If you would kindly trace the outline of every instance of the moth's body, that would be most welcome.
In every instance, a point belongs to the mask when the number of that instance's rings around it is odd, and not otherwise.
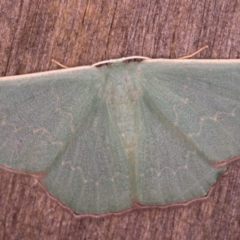
[[[126,152],[128,154],[129,152],[134,150],[136,142],[136,130],[137,121],[136,121],[138,113],[138,100],[141,95],[141,90],[136,80],[131,77],[131,68],[128,68],[127,64],[125,69],[123,69],[116,64],[108,67],[112,70],[110,72],[106,72],[106,77],[100,94],[106,102],[109,112],[109,114],[114,122],[116,123],[120,136]]]

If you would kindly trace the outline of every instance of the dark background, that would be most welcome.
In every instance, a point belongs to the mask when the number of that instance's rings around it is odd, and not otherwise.
[[[240,4],[239,0],[198,1],[192,0],[95,0],[0,0],[0,76],[37,72],[60,68],[50,60],[53,58],[70,67],[92,64],[98,61],[134,55],[141,55],[153,58],[176,58],[193,52],[206,44],[210,47],[193,58],[240,58]],[[229,166],[227,173],[220,179],[207,199],[191,203],[185,206],[139,210],[135,210],[127,213],[96,218],[90,217],[77,218],[69,211],[52,199],[47,194],[32,177],[10,172],[0,169],[0,239],[110,239],[179,239],[190,239],[199,240],[206,239],[231,240],[240,239],[240,162],[235,162]]]

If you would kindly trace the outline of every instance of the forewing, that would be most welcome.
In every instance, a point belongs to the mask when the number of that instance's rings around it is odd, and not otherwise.
[[[100,84],[105,81],[97,68],[92,67],[74,69],[3,78],[0,83],[0,163],[13,168],[33,172],[42,172],[46,174],[42,180],[50,193],[76,212],[87,213],[98,213],[117,210],[131,206],[132,197],[129,188],[129,173],[128,162],[119,139],[115,134],[115,127],[111,120],[105,103],[98,95]]]
[[[139,101],[139,131],[136,154],[137,193],[139,201],[144,204],[161,204],[186,201],[192,198],[204,195],[215,181],[218,175],[222,170],[214,166],[215,162],[224,160],[240,154],[240,66],[238,62],[222,61],[204,61],[178,60],[172,61],[160,60],[158,61],[145,61],[140,64],[138,77],[142,88],[142,97]]]

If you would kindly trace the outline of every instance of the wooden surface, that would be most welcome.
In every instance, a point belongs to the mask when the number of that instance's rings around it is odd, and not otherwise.
[[[52,0],[20,0],[16,1],[0,0],[0,76],[11,75],[43,71],[60,68],[50,61],[53,58],[70,67],[91,64],[101,60],[134,55],[141,55],[156,58],[175,58],[194,52],[205,44],[210,45],[208,49],[199,54],[194,58],[240,58],[240,0],[197,1],[191,0],[163,0],[159,1],[151,0]],[[240,162],[235,162],[229,166],[229,170],[217,183],[212,193],[207,199],[192,203],[186,206],[163,209],[159,208],[128,212],[123,214],[96,218],[90,217],[78,218],[47,195],[37,182],[29,176],[14,173],[0,169],[0,239],[95,239],[176,239],[180,240],[189,239],[199,240],[204,239],[232,240],[240,239]]]

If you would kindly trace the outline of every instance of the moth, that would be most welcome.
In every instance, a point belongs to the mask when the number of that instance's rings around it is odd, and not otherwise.
[[[183,203],[205,195],[216,181],[218,177],[226,168],[226,163],[240,158],[240,60],[173,60],[144,58],[140,61],[129,61],[133,58],[123,58],[92,65],[17,76],[0,77],[0,164],[11,169],[35,174],[51,195],[78,214],[98,214],[118,212],[136,207]]]

